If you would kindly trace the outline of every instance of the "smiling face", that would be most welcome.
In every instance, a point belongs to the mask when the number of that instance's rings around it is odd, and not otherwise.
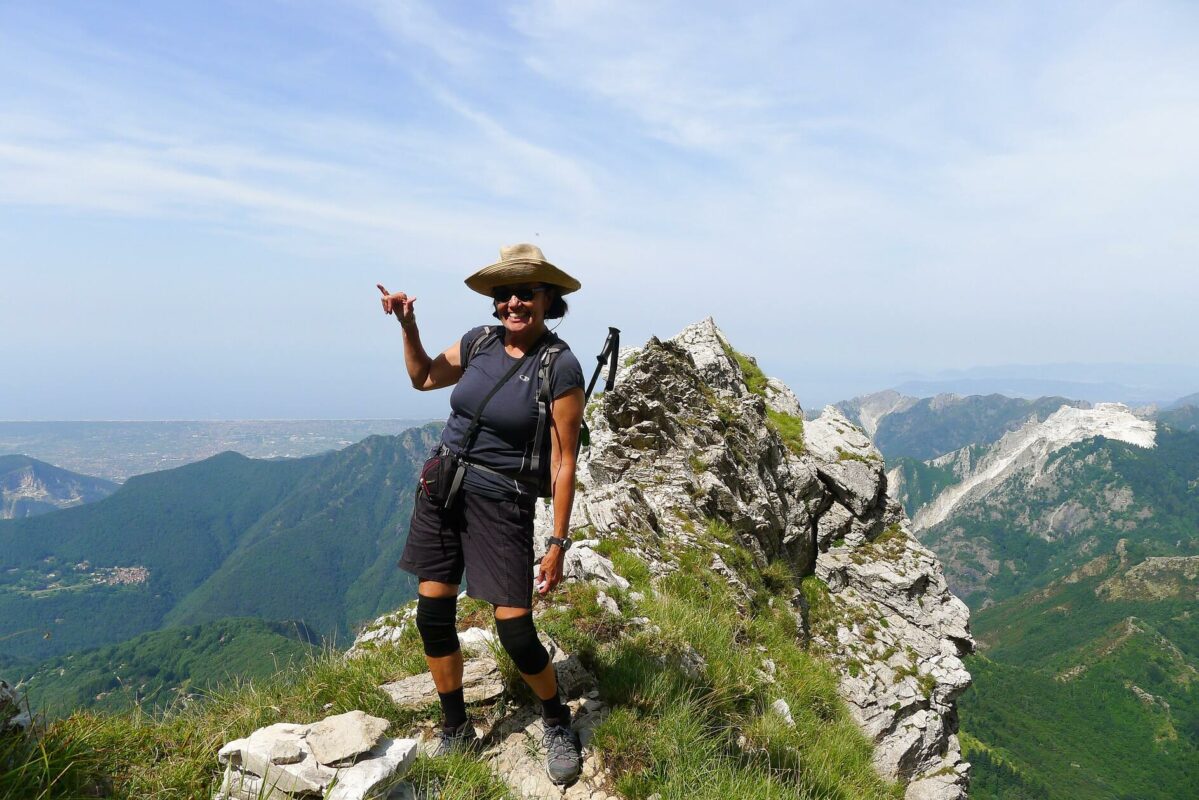
[[[533,331],[540,331],[544,326],[545,316],[554,298],[553,288],[537,283],[521,283],[496,288],[492,293],[496,313],[507,331],[518,334]]]

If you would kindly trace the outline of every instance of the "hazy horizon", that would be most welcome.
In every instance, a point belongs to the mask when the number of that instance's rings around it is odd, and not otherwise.
[[[788,382],[805,409],[816,410],[826,405],[890,389],[921,398],[943,393],[972,394],[997,394],[1029,398],[1058,395],[1074,400],[1164,406],[1199,391],[1199,367],[1173,364],[1108,364],[1004,364],[925,372],[900,372],[872,383],[868,374],[845,374],[853,368],[815,369],[799,384]],[[348,417],[326,416],[281,417],[72,418],[0,418],[0,423],[143,423],[196,422],[230,423],[245,422],[365,422],[434,421],[444,419],[449,409],[449,390],[420,394],[409,389],[397,398],[396,415],[372,417]],[[776,376],[764,365],[768,375]],[[584,358],[584,366],[593,369]]]
[[[918,3],[896,8],[767,2],[745,10],[719,3],[397,2],[192,2],[127,6],[17,1],[0,6],[0,335],[7,346],[0,390],[0,419],[379,419],[444,416],[447,397],[414,393],[403,370],[399,326],[381,314],[375,283],[414,294],[427,348],[438,352],[488,316],[488,300],[465,289],[462,278],[497,258],[500,245],[529,240],[584,283],[560,329],[588,371],[610,324],[633,346],[712,315],[734,343],[813,406],[902,383],[901,375],[975,369],[978,364],[1176,364],[1181,372],[1199,371],[1195,207],[1199,207],[1199,5],[1178,2],[961,5]]]

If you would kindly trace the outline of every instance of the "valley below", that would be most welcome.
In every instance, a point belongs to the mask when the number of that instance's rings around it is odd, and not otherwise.
[[[966,660],[975,681],[960,703],[964,748],[974,766],[971,797],[1016,800],[1036,798],[1177,798],[1194,796],[1199,789],[1199,595],[1199,435],[1193,426],[1193,409],[1185,404],[1159,412],[1134,411],[1118,404],[1086,404],[1055,398],[1027,401],[998,396],[918,399],[885,395],[841,404],[873,427],[888,464],[889,492],[905,505],[920,539],[940,556],[952,589],[970,605],[978,652]]]

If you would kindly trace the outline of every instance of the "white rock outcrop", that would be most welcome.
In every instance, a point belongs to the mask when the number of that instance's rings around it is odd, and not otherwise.
[[[417,755],[417,742],[413,739],[390,739],[383,735],[389,724],[386,720],[354,711],[329,717],[310,725],[279,723],[256,730],[247,737],[227,743],[218,753],[218,762],[226,767],[214,800],[289,800],[301,798],[333,800],[369,800],[380,797],[398,783]]]
[[[29,711],[23,705],[20,695],[8,684],[0,679],[0,735],[28,730],[32,723]]]

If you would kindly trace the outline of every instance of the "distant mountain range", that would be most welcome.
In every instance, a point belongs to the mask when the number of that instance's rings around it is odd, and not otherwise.
[[[229,452],[180,468],[133,477],[111,496],[93,503],[28,518],[0,521],[0,655],[38,660],[84,648],[119,642],[165,626],[198,624],[236,615],[301,621],[316,634],[345,641],[355,624],[395,607],[414,595],[414,580],[395,566],[404,542],[417,471],[439,433],[434,424],[393,436],[373,436],[340,451],[300,459],[256,460]]]
[[[106,480],[78,474],[23,455],[0,455],[0,520],[33,516],[55,510],[90,503],[108,496],[117,489],[117,484]]]
[[[924,397],[947,393],[966,395],[998,394],[1029,399],[1050,396],[1064,396],[1090,402],[1121,402],[1131,405],[1164,404],[1199,387],[1199,366],[1176,364],[1139,364],[1117,363],[1087,364],[1058,363],[1060,364],[983,366],[904,377],[892,384],[893,389],[903,394]]]
[[[888,462],[888,491],[905,505],[920,539],[939,555],[952,588],[976,610],[971,622],[981,653],[968,661],[975,687],[960,702],[964,747],[976,768],[970,796],[976,800],[1031,798],[1175,798],[1192,796],[1199,781],[1199,617],[1194,614],[1199,584],[1199,396],[1187,396],[1158,412],[1054,397],[1029,400],[996,395],[917,398],[890,391],[837,404],[845,413],[870,431]]]
[[[428,420],[372,419],[368,420],[88,421],[0,421],[0,453],[22,453],[76,472],[97,476],[120,483],[131,476],[180,467],[230,450],[254,458],[298,458],[341,449],[372,435],[395,435],[428,422]]]

